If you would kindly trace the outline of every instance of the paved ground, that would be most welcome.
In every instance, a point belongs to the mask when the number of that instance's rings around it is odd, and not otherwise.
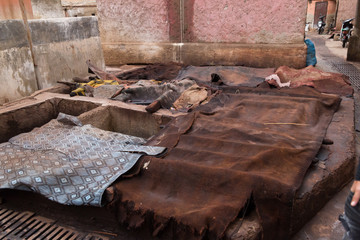
[[[360,152],[360,135],[358,131],[360,131],[360,99],[359,95],[360,81],[360,63],[350,62],[346,61],[347,48],[342,48],[342,45],[340,41],[333,41],[332,39],[328,39],[329,35],[307,34],[307,38],[311,39],[315,45],[318,63],[316,67],[324,71],[333,72],[339,72],[348,75],[354,87],[355,92],[354,96],[355,100],[355,123],[357,139],[356,148],[358,157]],[[338,216],[343,212],[345,200],[349,191],[351,184],[349,184],[336,195],[333,199],[328,202],[320,212],[297,233],[291,240],[341,240],[344,232],[343,228],[338,220]]]

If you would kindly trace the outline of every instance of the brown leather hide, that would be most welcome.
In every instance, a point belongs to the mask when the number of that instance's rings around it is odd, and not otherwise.
[[[342,99],[332,95],[324,95],[309,87],[301,87],[297,89],[256,89],[240,88],[236,90],[236,94],[224,93],[212,99],[208,104],[198,108],[195,112],[175,119],[148,144],[168,147],[168,153],[162,158],[147,157],[143,159],[144,164],[139,175],[127,179],[123,179],[114,184],[118,198],[109,205],[116,211],[119,222],[136,229],[146,223],[150,224],[153,235],[167,239],[171,238],[178,239],[215,239],[223,237],[227,227],[238,215],[252,195],[263,226],[263,239],[288,239],[288,233],[291,226],[290,219],[294,194],[301,184],[306,171],[319,149],[329,124]]]
[[[313,87],[319,91],[325,93],[343,95],[341,96],[353,95],[353,89],[350,82],[348,77],[344,74],[328,72],[324,72],[312,66],[307,67],[302,69],[294,69],[287,66],[281,66],[275,72],[279,77],[282,83],[290,82],[290,88],[295,88],[301,86],[309,86]]]

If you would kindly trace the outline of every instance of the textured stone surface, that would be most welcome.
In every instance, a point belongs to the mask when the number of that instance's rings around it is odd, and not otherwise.
[[[290,1],[286,0],[271,1],[257,0],[253,1],[243,0],[186,0],[185,24],[186,32],[186,41],[194,42],[226,42],[249,43],[301,43],[303,40],[306,9],[306,1],[300,0],[294,0]]]
[[[130,43],[108,44],[104,44],[102,43],[106,65],[111,66],[118,66],[123,64],[132,63],[145,63],[176,62],[180,61],[179,57],[179,47],[174,45],[170,43]]]
[[[1,78],[2,76],[0,91],[0,104],[2,104],[28,95],[37,90],[34,68],[29,46],[26,37],[26,32],[22,20],[8,20],[6,21],[0,21],[0,74]]]
[[[58,18],[65,17],[65,15],[61,5],[61,1],[59,0],[45,0],[47,1],[41,0],[31,0],[32,5],[33,9],[33,14],[35,19],[46,18]]]
[[[285,45],[275,44],[256,44],[202,43],[187,43],[179,45],[168,43],[147,43],[143,44],[139,43],[123,43],[119,44],[103,44],[105,63],[110,66],[113,66],[130,63],[147,63],[170,62],[180,62],[186,65],[240,65],[252,67],[278,67],[282,65],[291,66],[295,68],[303,68],[306,64],[306,44],[289,44]]]
[[[29,24],[31,31],[33,44],[37,45],[57,42],[61,42],[87,39],[93,37],[99,37],[98,22],[96,17],[81,17],[77,18],[69,18],[53,19],[31,20],[30,19]]]
[[[29,22],[32,34],[33,44],[33,49],[37,65],[36,71],[40,89],[50,87],[55,85],[57,81],[70,81],[74,76],[83,77],[88,76],[86,60],[90,59],[92,63],[104,69],[104,63],[99,34],[97,26],[98,26],[96,17],[80,17],[78,18],[67,18],[39,20],[32,20]]]
[[[304,43],[300,44],[286,44],[282,45],[278,44],[236,44],[214,43],[194,43],[190,44],[183,44],[180,58],[183,63],[191,65],[237,65],[253,67],[278,67],[282,65],[292,66],[295,68],[301,68],[305,67],[306,59],[306,47]]]
[[[55,43],[45,43],[40,45],[34,46],[34,52],[36,56],[38,66],[37,71],[40,90],[55,85],[57,81],[71,81],[74,76],[85,77],[88,75],[86,60],[90,59],[92,63],[104,69],[104,65],[100,42],[100,38],[89,38],[89,39],[70,41]]]
[[[135,1],[131,0],[123,0],[119,1],[115,0],[98,0],[98,11],[100,27],[100,31],[102,34],[102,42],[107,43],[124,41],[125,42],[166,42],[170,40],[169,35],[170,21],[169,17],[168,4],[166,0],[139,0]]]
[[[23,97],[29,95],[37,90],[36,80],[35,76],[34,67],[29,48],[27,47],[20,48],[13,48],[6,50],[0,51],[0,75],[2,79],[1,81],[0,94],[0,104],[1,104]]]
[[[291,49],[296,52],[299,48],[297,44],[303,44],[306,12],[306,2],[299,0],[282,0],[274,2],[262,0],[249,1],[245,0],[211,0],[183,0],[179,1],[173,0],[152,0],[148,1],[142,0],[133,1],[129,0],[98,0],[99,27],[104,51],[105,60],[107,65],[118,65],[128,63],[151,63],[172,61],[187,64],[244,64],[248,66],[270,67],[279,66],[270,64],[283,62],[292,66],[301,67],[306,66],[303,64],[305,51],[301,51],[290,57],[281,53],[276,54],[272,49],[274,44],[286,44],[286,49]],[[200,45],[196,46],[197,51],[193,51],[193,46],[188,47],[188,43],[206,43],[210,45]],[[238,50],[236,45],[213,45],[214,43],[221,44],[233,43],[238,44],[246,44]],[[256,53],[258,46],[254,44],[268,44]],[[284,61],[278,59],[285,55]],[[251,49],[247,52],[245,48]]]
[[[86,60],[90,59],[93,63],[101,68],[105,68],[99,35],[97,17],[84,17],[82,18],[69,18],[38,20],[30,20],[29,23],[32,36],[34,59],[35,57],[36,68],[34,68],[34,63],[31,54],[26,32],[22,20],[14,20],[0,21],[0,73],[3,78],[2,85],[0,89],[0,104],[26,96],[39,89],[50,87],[55,85],[57,81],[69,81],[75,76],[84,77],[88,75]]]
[[[0,21],[0,51],[16,47],[29,47],[29,45],[27,39],[25,28],[22,20],[8,20],[6,21]]]

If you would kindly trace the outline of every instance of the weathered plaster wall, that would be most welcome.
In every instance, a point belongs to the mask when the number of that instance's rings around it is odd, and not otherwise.
[[[104,68],[104,63],[99,34],[97,17],[80,17],[78,18],[67,18],[39,20],[33,20],[29,22],[32,36],[34,53],[37,64],[36,72],[39,80],[40,89],[46,88],[54,85],[58,81],[69,81],[75,76],[84,77],[88,75],[87,70],[86,60],[90,59],[95,65]]]
[[[21,9],[19,4],[19,0],[0,0],[0,20],[15,19],[22,19]],[[24,4],[26,9],[27,15],[28,18],[32,18],[33,13],[31,4],[31,0],[24,0]]]
[[[35,19],[48,18],[58,18],[65,17],[65,13],[64,12],[61,5],[61,0],[45,0],[47,1],[41,0],[31,0],[33,11],[34,17]]]
[[[336,25],[336,29],[339,30],[341,29],[342,23],[343,21],[348,19],[353,18],[356,16],[356,12],[357,0],[339,0],[338,12],[337,16]]]
[[[70,17],[74,17],[89,16],[96,15],[97,11],[97,7],[96,0],[45,0],[47,1],[41,0],[31,0],[32,6],[33,6],[34,16],[35,19],[46,18],[55,18]]]
[[[53,86],[59,81],[70,81],[74,76],[84,77],[88,75],[86,62],[89,58],[93,63],[102,68],[105,68],[98,29],[97,17],[80,17],[78,18],[69,18],[38,20],[30,20],[29,23],[32,39],[34,56],[36,64],[36,69],[34,66],[26,33],[22,20],[14,20],[0,21],[0,74],[1,78],[0,97],[0,104],[29,95],[37,90]],[[38,81],[37,85],[36,77]]]
[[[188,64],[190,59],[193,64],[201,65],[214,63],[241,64],[256,63],[256,66],[268,67],[270,63],[285,64],[297,67],[305,66],[304,33],[307,1],[299,0],[280,0],[276,1],[258,0],[251,1],[245,0],[127,0],[97,0],[100,31],[104,52],[105,60],[108,65],[117,65],[127,63],[144,63],[173,61]],[[284,57],[276,53],[276,49],[282,50],[284,43],[288,49],[292,48],[298,53],[293,55],[291,62],[286,62]],[[216,49],[210,60],[197,54],[207,55],[206,53],[202,54],[201,50],[206,51],[212,48],[216,43]],[[255,44],[267,44],[267,46],[261,46],[262,51],[258,51],[259,47]],[[241,55],[245,52],[250,59],[246,59]],[[268,46],[271,50],[266,52]]]
[[[119,42],[170,42],[169,32],[170,28],[169,9],[168,2],[172,2],[173,0],[168,1],[164,0],[123,0],[119,1],[111,0],[100,0],[98,4],[99,24],[102,38],[102,42],[108,43]],[[176,39],[177,42],[180,39]]]
[[[65,15],[68,17],[89,16],[95,16],[97,13],[97,7],[96,0],[61,0],[61,4],[65,12]]]
[[[185,15],[186,41],[191,42],[225,42],[248,43],[286,43],[302,43],[304,39],[304,33],[305,13],[306,5],[303,0],[288,0],[266,1],[257,0],[253,1],[243,0],[188,0]]]
[[[28,42],[27,43],[26,32],[22,20],[8,20],[6,21],[0,21],[0,74],[1,78],[0,83],[1,83],[0,92],[0,104],[2,104],[28,95],[34,92],[37,88],[33,63]]]

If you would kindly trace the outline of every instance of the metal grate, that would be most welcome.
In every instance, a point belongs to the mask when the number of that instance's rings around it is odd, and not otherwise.
[[[351,84],[359,89],[360,89],[360,72],[356,67],[351,64],[347,63],[339,63],[333,62],[332,64],[335,69],[339,72],[348,76],[351,83]]]
[[[0,239],[3,240],[70,240],[108,240],[108,238],[93,234],[89,234],[76,231],[70,228],[65,227],[57,225],[54,220],[48,219],[40,216],[36,216],[35,213],[29,212],[17,212],[12,210],[0,208]]]

